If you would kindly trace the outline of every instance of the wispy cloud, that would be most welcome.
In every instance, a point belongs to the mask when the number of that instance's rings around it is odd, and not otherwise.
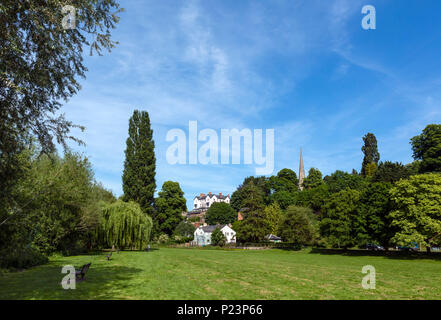
[[[436,67],[425,77],[409,79],[408,75],[417,73],[415,58],[406,55],[402,61],[411,61],[401,68],[389,56],[406,54],[391,46],[385,51],[376,42],[388,43],[383,37],[387,29],[384,13],[376,31],[368,33],[361,29],[361,9],[365,2],[360,0],[312,1],[195,1],[177,2],[133,0],[122,5],[127,8],[114,35],[121,44],[110,54],[103,57],[87,57],[85,61],[89,69],[82,91],[67,104],[63,110],[71,120],[88,128],[82,136],[88,147],[79,149],[89,156],[96,172],[96,176],[117,194],[121,194],[121,178],[129,118],[135,108],[149,111],[156,145],[158,189],[166,179],[179,181],[189,200],[197,193],[209,191],[231,193],[246,176],[254,174],[254,167],[245,165],[169,165],[164,157],[169,144],[165,139],[167,131],[173,128],[187,129],[189,120],[197,120],[199,128],[224,129],[275,129],[275,170],[287,167],[298,170],[299,148],[302,147],[306,168],[317,167],[327,175],[337,169],[349,170],[360,167],[362,135],[372,131],[377,135],[382,158],[406,162],[412,160],[408,140],[428,123],[441,120],[439,91],[441,83]],[[403,42],[413,35],[401,34]],[[388,6],[383,2],[380,11]],[[440,52],[438,45],[433,52]]]

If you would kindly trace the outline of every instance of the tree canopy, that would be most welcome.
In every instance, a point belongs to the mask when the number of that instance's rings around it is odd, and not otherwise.
[[[159,196],[155,202],[156,209],[153,216],[155,230],[155,234],[164,233],[170,236],[178,225],[183,219],[182,212],[187,211],[186,200],[178,182],[167,181],[162,184],[162,190],[158,194]]]
[[[148,112],[135,110],[129,121],[129,136],[126,141],[125,159],[122,179],[123,181],[124,201],[134,201],[140,204],[143,211],[148,214],[152,214],[156,184],[155,176],[156,172],[156,159],[154,151],[153,131],[150,126],[150,120]]]
[[[80,87],[78,78],[84,78],[87,69],[83,62],[83,52],[86,47],[90,47],[90,55],[94,52],[100,53],[102,49],[111,50],[116,44],[111,38],[111,31],[119,21],[118,13],[122,11],[115,0],[94,1],[90,0],[80,0],[73,2],[76,10],[74,29],[64,29],[62,21],[65,15],[61,9],[68,3],[60,0],[49,1],[3,0],[0,5],[0,42],[2,46],[0,54],[0,150],[8,153],[19,145],[20,140],[28,140],[30,131],[36,138],[43,152],[50,153],[55,151],[54,136],[59,144],[66,146],[66,139],[78,140],[69,134],[71,128],[76,126],[65,118],[63,114],[56,115],[62,104],[79,91]]]
[[[124,202],[119,200],[111,204],[107,204],[103,205],[101,223],[98,232],[98,237],[106,247],[110,247],[114,245],[120,248],[134,248],[141,249],[145,248],[149,241],[152,228],[152,219],[141,210],[139,204],[132,202]]]
[[[366,169],[369,164],[373,163],[377,165],[380,158],[380,155],[378,151],[377,144],[377,140],[374,134],[371,133],[367,133],[363,138],[364,145],[363,145],[361,149],[364,154],[364,156],[362,164],[361,174],[366,177]]]
[[[222,232],[218,226],[212,233],[211,236],[211,244],[217,246],[224,246],[227,240],[225,236]]]
[[[358,210],[357,208],[359,220],[363,227],[363,231],[367,234],[362,238],[368,241],[378,243],[386,247],[391,244],[391,239],[394,235],[394,229],[391,225],[392,220],[389,215],[392,208],[392,204],[390,198],[390,189],[394,186],[390,183],[384,182],[377,182],[371,184],[364,190],[360,196]]]
[[[441,235],[441,174],[430,173],[427,174],[411,176],[409,179],[398,181],[390,191],[391,199],[394,205],[394,209],[390,214],[392,221],[392,225],[398,229],[392,240],[399,245],[405,246],[409,245],[413,242],[428,246],[432,240]]]
[[[412,173],[409,167],[405,166],[401,163],[397,162],[386,161],[384,162],[380,162],[377,169],[372,177],[372,182],[386,182],[393,183],[402,179],[407,179]]]
[[[360,231],[357,211],[358,203],[359,205],[360,191],[348,189],[339,192],[331,197],[323,208],[323,217],[320,223],[321,234],[326,237],[329,243],[334,246],[341,247],[349,247],[355,245],[357,241],[358,232]]]
[[[441,125],[437,124],[431,124],[426,127],[421,134],[412,138],[411,141],[412,146],[413,156],[415,160],[421,160],[420,169],[420,173],[433,172],[441,172]]]
[[[281,221],[279,226],[279,230],[278,234],[284,241],[303,245],[310,244],[318,237],[318,228],[317,221],[311,209],[303,207],[289,206]]]
[[[194,234],[195,229],[196,230],[195,226],[191,223],[187,221],[181,221],[177,226],[174,232],[174,234],[179,236],[189,238],[193,238]]]
[[[323,184],[322,174],[319,170],[315,168],[311,168],[308,172],[308,175],[304,180],[303,184],[304,188],[308,189],[315,188]]]
[[[227,224],[232,223],[237,220],[237,213],[228,203],[222,202],[214,202],[210,207],[207,212],[205,216],[205,221],[210,225],[223,224]]]

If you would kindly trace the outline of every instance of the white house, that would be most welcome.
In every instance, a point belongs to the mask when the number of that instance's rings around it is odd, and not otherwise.
[[[220,193],[217,195],[210,192],[207,195],[203,193],[199,194],[201,195],[194,198],[194,209],[199,209],[204,208],[208,209],[213,203],[218,202],[224,202],[229,204],[230,202],[230,195],[225,196]]]
[[[199,246],[211,245],[211,236],[213,231],[218,227],[224,235],[226,238],[226,243],[236,243],[236,232],[227,225],[211,225],[207,226],[201,226],[196,229],[194,233],[194,242]]]

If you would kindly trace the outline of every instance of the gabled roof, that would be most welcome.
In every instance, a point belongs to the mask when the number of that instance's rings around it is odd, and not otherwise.
[[[195,199],[201,200],[202,199],[211,198],[216,196],[219,199],[225,199],[230,198],[230,196],[229,194],[225,196],[220,193],[219,194],[215,195],[217,194],[203,194],[199,196],[195,196]]]
[[[217,228],[222,229],[227,225],[207,225],[209,226],[205,226],[201,227],[204,232],[207,233],[211,233]]]

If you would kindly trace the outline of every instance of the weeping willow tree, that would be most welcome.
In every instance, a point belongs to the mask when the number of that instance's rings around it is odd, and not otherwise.
[[[105,204],[102,208],[102,213],[101,222],[96,234],[100,243],[107,247],[114,245],[120,248],[133,248],[142,249],[148,244],[153,224],[151,218],[143,212],[138,204],[134,202],[124,202],[119,200],[111,204]]]

